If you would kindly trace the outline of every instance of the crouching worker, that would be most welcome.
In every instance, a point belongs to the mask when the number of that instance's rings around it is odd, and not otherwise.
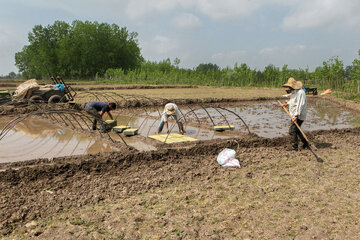
[[[300,131],[295,124],[295,121],[300,127],[306,118],[307,112],[306,107],[307,109],[307,98],[305,93],[302,87],[303,85],[301,81],[297,81],[291,77],[282,87],[288,88],[287,93],[290,94],[290,99],[286,104],[282,104],[283,107],[289,107],[289,112],[293,119],[289,129],[289,133],[291,137],[291,146],[286,150],[290,151],[294,151],[298,150],[298,137],[300,138],[303,144],[302,147],[304,149],[309,147],[308,143]]]
[[[98,129],[96,127],[98,121],[100,125],[100,132],[105,133],[106,131],[104,123],[102,119],[102,117],[106,111],[112,121],[113,119],[113,117],[110,112],[111,110],[115,110],[116,108],[116,103],[112,102],[108,104],[104,102],[98,101],[93,101],[95,102],[90,102],[86,104],[85,109],[85,111],[94,117],[92,128],[94,130]]]
[[[170,132],[168,126],[168,117],[171,116],[172,116],[175,121],[176,121],[179,128],[179,131],[183,136],[184,132],[183,125],[181,119],[180,121],[181,116],[180,112],[176,104],[172,103],[169,103],[165,105],[164,110],[161,117],[161,121],[158,127],[158,133],[161,133],[165,123],[165,125],[167,129],[167,133],[169,133]]]

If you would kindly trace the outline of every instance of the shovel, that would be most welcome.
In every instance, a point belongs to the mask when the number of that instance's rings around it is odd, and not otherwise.
[[[287,107],[284,107],[280,101],[278,101],[279,103],[287,113],[301,133],[307,142],[308,144],[308,146],[313,155],[315,156],[318,162],[323,162],[325,161],[318,156],[317,155],[314,151],[312,145],[306,135],[297,123],[298,122],[295,122],[291,115],[286,108]],[[316,150],[315,146],[314,147]]]

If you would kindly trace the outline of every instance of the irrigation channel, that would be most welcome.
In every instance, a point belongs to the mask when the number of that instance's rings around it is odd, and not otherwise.
[[[121,147],[135,148],[140,151],[154,150],[167,145],[148,137],[156,134],[163,106],[163,100],[129,95],[118,95],[111,93],[105,93],[83,92],[79,98],[90,100],[115,101],[120,107],[112,113],[119,125],[127,125],[138,130],[138,135],[129,137],[113,132],[102,134],[98,131],[94,132],[90,129],[92,118],[83,111],[81,106],[74,107],[67,104],[58,104],[54,105],[42,104],[29,105],[29,103],[15,104],[5,103],[2,108],[14,108],[10,112],[20,108],[31,109],[11,117],[6,114],[0,118],[0,163],[7,162],[21,161],[40,158],[46,158],[117,151]],[[290,121],[286,113],[280,108],[275,100],[268,101],[252,101],[210,104],[179,104],[180,111],[185,128],[185,135],[198,140],[209,140],[223,138],[231,138],[243,134],[254,134],[266,138],[272,138],[287,135],[288,128]],[[308,119],[302,126],[305,131],[351,128],[360,126],[360,114],[349,110],[345,110],[338,106],[320,98],[310,98],[308,109]],[[214,126],[233,126],[235,130],[230,130],[219,132],[214,130]],[[169,127],[172,133],[178,133],[178,129],[174,121],[170,120]]]

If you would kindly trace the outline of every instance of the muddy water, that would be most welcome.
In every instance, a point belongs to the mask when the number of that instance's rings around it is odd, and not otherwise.
[[[263,137],[270,138],[287,135],[291,121],[288,115],[281,107],[277,101],[267,101],[265,102],[250,102],[227,106],[225,108],[234,112],[242,118],[249,127],[251,132]],[[307,118],[301,128],[306,131],[350,128],[360,126],[360,114],[358,113],[343,109],[339,106],[320,99],[308,99]],[[247,131],[241,120],[235,115],[225,111],[221,110],[228,122],[236,127],[235,128],[245,132]],[[215,110],[210,108],[208,111],[213,118],[216,125],[227,124],[223,117]],[[208,118],[204,111],[199,110],[198,115],[201,118]]]
[[[45,120],[34,118],[28,118],[18,124],[8,132],[6,136],[0,141],[0,162],[10,162],[21,161],[39,158],[49,158],[63,156],[86,154],[93,154],[101,152],[110,152],[116,150],[107,143],[93,140],[85,135],[68,129],[64,129]],[[0,118],[0,128],[1,130],[10,119],[4,118]]]
[[[247,133],[247,129],[237,115],[241,117],[248,126],[251,132],[263,137],[270,138],[287,135],[290,124],[289,117],[276,101],[266,101],[262,102],[249,102],[235,103],[221,106],[235,113],[234,114],[219,108],[207,107],[207,113],[199,107],[192,106],[191,109],[185,105],[180,107],[185,116],[185,127],[186,135],[199,140],[207,140],[232,137],[237,133],[233,131],[216,132],[212,130],[212,125],[234,125],[237,130]],[[46,121],[35,118],[28,118],[15,126],[0,142],[0,162],[10,162],[41,158],[47,158],[83,154],[115,151],[116,149],[106,142],[96,141],[83,134],[57,126]],[[333,129],[348,128],[360,126],[360,114],[349,111],[321,99],[309,99],[308,106],[308,116],[302,127],[306,131],[325,129]],[[139,135],[131,137],[122,136],[127,145],[132,146],[141,151],[156,150],[155,140],[149,139],[148,136],[156,134],[160,119],[158,110],[143,109],[144,111],[137,110],[132,113],[118,112],[113,113],[119,125],[128,125],[132,128],[138,128]],[[178,128],[174,120],[169,120],[169,127],[173,133],[179,133]],[[0,129],[12,119],[0,118]],[[110,136],[117,141],[121,141],[120,137],[111,131]],[[188,112],[196,108],[196,116]],[[209,113],[213,121],[208,118]],[[167,132],[164,126],[163,133]]]
[[[281,107],[277,101],[265,101],[257,102],[251,101],[224,105],[226,104],[219,105],[229,111],[216,108],[207,106],[205,111],[199,106],[191,106],[191,110],[188,106],[180,106],[182,112],[187,120],[196,123],[200,120],[202,126],[204,121],[206,125],[210,126],[217,125],[233,125],[242,132],[248,132],[247,128],[238,116],[240,116],[248,126],[251,132],[256,134],[262,137],[271,138],[287,135],[291,121],[287,113]],[[306,131],[350,128],[360,126],[360,113],[353,112],[342,108],[327,101],[320,99],[314,99],[308,98],[308,112],[306,120],[301,127]],[[231,131],[222,133],[216,133],[205,130],[204,137],[208,139],[214,133],[214,138],[219,137],[226,137],[226,134],[231,134]],[[154,117],[159,115],[158,111],[153,111],[149,114]],[[195,109],[196,116],[190,112]],[[210,120],[208,114],[210,115],[213,121]]]
[[[160,123],[160,117],[156,117],[156,115],[152,113],[151,118],[143,117],[136,117],[135,114],[132,116],[126,116],[120,115],[116,116],[116,118],[118,125],[127,125],[133,128],[138,128],[139,130],[138,132],[140,136],[147,137],[156,134],[158,127]],[[186,135],[195,138],[199,140],[208,140],[220,138],[227,138],[231,136],[230,132],[217,132],[204,128],[191,126],[189,125],[185,125],[185,129]],[[131,137],[124,137],[125,141],[136,148],[140,150],[154,150],[152,146],[145,147],[144,149],[140,149],[138,148],[142,146],[136,146],[141,142],[134,140],[137,138]],[[179,133],[178,127],[175,121],[169,118],[169,128],[172,133]],[[165,125],[161,133],[166,133],[166,129]],[[144,146],[144,142],[140,144]]]

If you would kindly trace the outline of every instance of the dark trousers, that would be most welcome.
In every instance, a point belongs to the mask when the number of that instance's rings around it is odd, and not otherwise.
[[[306,140],[298,128],[292,120],[289,130],[289,135],[290,133],[292,147],[297,148],[298,148],[298,136],[306,147],[308,144]],[[302,125],[303,121],[304,120],[301,120],[297,119],[297,123],[300,127]]]
[[[99,113],[95,108],[91,107],[90,107],[86,105],[85,107],[85,111],[94,117],[93,122],[92,129],[95,130],[96,130],[96,126],[98,121],[100,124],[100,132],[105,132],[105,128],[104,123],[102,119],[102,118]]]

